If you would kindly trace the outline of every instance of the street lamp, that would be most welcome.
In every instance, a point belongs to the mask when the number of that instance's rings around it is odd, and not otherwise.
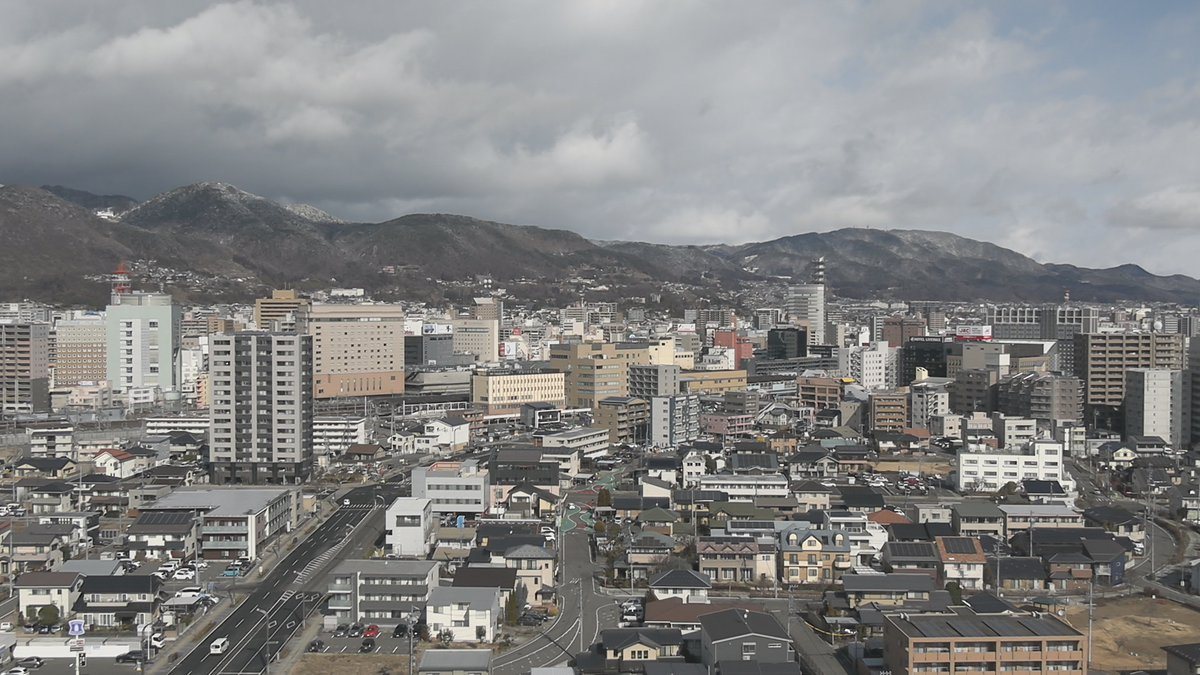
[[[271,656],[269,649],[269,612],[262,608],[257,607],[253,610],[260,613],[264,616],[262,623],[264,631],[264,642],[263,646],[264,664],[264,675],[269,675],[269,667]]]

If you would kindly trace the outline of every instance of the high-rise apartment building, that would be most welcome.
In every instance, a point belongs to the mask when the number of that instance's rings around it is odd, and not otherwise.
[[[219,484],[299,483],[310,477],[313,463],[313,336],[305,335],[247,331],[212,336],[209,371],[211,392],[210,417],[210,464],[212,482]]]
[[[628,396],[629,365],[645,364],[649,363],[649,345],[645,343],[570,343],[552,345],[550,352],[550,367],[565,374],[565,385],[566,407],[571,408],[596,408],[601,399],[611,396]]]
[[[650,442],[657,448],[671,447],[696,440],[701,437],[700,418],[701,409],[699,395],[680,395],[656,396],[650,399],[651,408],[650,417]]]
[[[997,408],[1001,413],[1040,420],[1081,422],[1083,417],[1082,383],[1076,376],[1042,372],[1024,372],[1000,380],[997,386]]]
[[[908,395],[904,392],[887,392],[877,391],[869,394],[868,405],[868,418],[864,426],[872,432],[901,432],[907,424],[909,416]]]
[[[1074,335],[1082,333],[1097,333],[1099,326],[1099,314],[1096,308],[1073,305],[1058,305],[1049,304],[1038,306],[1001,306],[989,307],[987,313],[987,323],[991,326],[993,339],[1054,340],[1059,343],[1056,361],[1050,364],[1052,369],[1068,373],[1075,372],[1074,353],[1071,347]]]
[[[106,351],[107,337],[106,317],[101,314],[90,314],[71,319],[60,320],[55,325],[55,353],[53,379],[55,387],[72,387],[84,382],[100,382],[108,379]]]
[[[913,337],[924,336],[926,332],[926,324],[924,319],[915,317],[908,317],[898,316],[887,317],[882,320],[882,334],[875,337],[887,342],[893,348],[900,348]]]
[[[890,347],[886,341],[879,341],[865,347],[850,347],[839,350],[839,366],[843,375],[854,378],[860,385],[867,389],[888,389],[896,387],[897,350]]]
[[[628,395],[649,400],[654,397],[671,396],[678,394],[680,390],[680,384],[681,368],[676,365],[664,365],[634,364],[629,366],[628,375]]]
[[[344,396],[358,397],[400,394],[404,392],[405,337],[403,309],[396,305],[371,305],[365,304],[343,305],[324,304],[302,306],[296,317],[296,331],[312,337],[314,395],[318,400]]]
[[[49,393],[49,341],[50,325],[45,323],[28,323],[0,322],[0,409],[5,413],[47,412],[50,408]]]
[[[1184,411],[1183,372],[1179,370],[1136,368],[1126,371],[1125,400],[1125,423],[1126,437],[1139,436],[1158,436],[1175,448],[1180,448],[1184,438]]]
[[[131,390],[157,388],[164,392],[177,390],[178,384],[178,354],[180,347],[182,311],[173,301],[170,295],[159,293],[125,293],[113,295],[113,302],[106,309],[106,377],[115,393],[127,393]]]
[[[1126,370],[1141,368],[1181,370],[1184,366],[1184,338],[1178,334],[1138,333],[1092,334],[1082,333],[1074,336],[1074,374],[1082,380],[1085,406],[1106,406],[1114,408],[1121,406],[1125,396]]]
[[[256,327],[260,330],[272,330],[272,321],[284,321],[291,315],[295,315],[301,307],[308,305],[310,301],[306,298],[301,298],[295,290],[287,289],[285,290],[273,290],[270,298],[260,298],[255,301],[254,319]]]

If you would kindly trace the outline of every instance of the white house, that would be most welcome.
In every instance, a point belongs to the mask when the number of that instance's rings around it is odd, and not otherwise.
[[[435,636],[444,630],[451,630],[454,642],[492,642],[495,638],[497,627],[503,618],[502,591],[498,588],[468,587],[439,587],[431,589],[426,608],[426,620],[431,636]]]
[[[57,610],[57,614],[60,620],[73,616],[75,603],[78,599],[84,576],[73,572],[26,572],[13,583],[17,592],[19,613],[23,618],[36,620],[42,607],[52,604]]]
[[[385,523],[385,541],[391,553],[401,556],[409,556],[424,559],[429,553],[436,540],[436,530],[437,522],[433,516],[431,498],[399,497],[386,510]]]
[[[470,439],[470,423],[460,418],[432,420],[423,424],[421,432],[415,436],[415,451],[420,452],[433,452],[440,448],[444,448],[452,452],[465,448]]]
[[[145,455],[136,455],[121,449],[107,448],[96,453],[93,459],[94,466],[96,473],[122,478],[130,478],[153,467],[153,458]]]
[[[1051,440],[1037,439],[1025,444],[996,449],[983,444],[967,444],[958,453],[956,490],[961,493],[979,491],[996,492],[1009,483],[1019,484],[1025,480],[1057,481],[1068,491],[1073,491],[1076,485],[1065,469],[1062,443]]]

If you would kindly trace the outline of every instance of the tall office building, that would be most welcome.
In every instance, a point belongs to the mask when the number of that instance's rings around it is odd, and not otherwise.
[[[213,335],[211,342],[209,367],[210,395],[210,466],[212,482],[220,484],[300,483],[310,476],[313,463],[313,336],[252,331]]]
[[[457,318],[450,321],[453,328],[453,347],[455,352],[473,354],[478,362],[493,362],[499,360],[499,321],[494,319],[475,319]]]
[[[1183,374],[1181,370],[1165,369],[1135,368],[1126,371],[1125,404],[1125,423],[1126,437],[1137,436],[1158,436],[1175,448],[1181,448],[1184,430],[1184,415]]]
[[[898,385],[905,386],[917,379],[917,369],[924,369],[926,377],[941,378],[948,377],[948,364],[950,356],[955,352],[956,344],[953,337],[937,336],[916,336],[911,338],[904,344],[900,358],[901,364],[898,379]]]
[[[404,362],[406,367],[416,367],[436,365],[451,365],[456,362],[454,355],[453,334],[451,328],[447,325],[444,332],[428,333],[417,335],[405,335],[404,340]]]
[[[114,393],[127,393],[131,390],[157,388],[164,392],[175,391],[178,386],[178,354],[180,347],[182,311],[173,301],[170,295],[159,293],[125,293],[113,293],[112,303],[106,309],[106,365],[107,377]]]
[[[286,320],[289,315],[294,315],[301,308],[311,303],[308,299],[299,297],[295,290],[289,289],[285,290],[273,290],[270,298],[256,298],[254,314],[255,326],[260,330],[272,330],[272,322]]]
[[[108,379],[106,351],[107,336],[106,317],[102,314],[91,314],[58,321],[55,325],[55,348],[53,378],[55,387],[72,387],[84,382],[100,382]]]
[[[1057,359],[1050,365],[1052,369],[1067,373],[1075,372],[1074,353],[1072,349],[1073,339],[1076,334],[1097,333],[1099,324],[1099,314],[1096,308],[1065,304],[1061,305],[1046,304],[1039,306],[996,306],[988,308],[986,323],[991,326],[992,335],[994,339],[1054,340],[1058,342]]]
[[[681,395],[657,396],[650,399],[651,408],[650,419],[650,441],[655,447],[666,448],[693,441],[701,437],[700,418],[701,407],[699,395]]]
[[[491,297],[474,298],[473,303],[470,309],[470,317],[477,320],[502,322],[503,318],[503,304],[501,300]]]
[[[404,392],[405,339],[403,308],[397,305],[342,305],[303,305],[296,315],[296,332],[312,336],[314,395],[318,400],[346,396],[357,397],[399,394]]]
[[[0,322],[0,409],[5,413],[47,412],[50,408],[49,395],[49,323]]]
[[[807,326],[810,344],[826,344],[826,295],[824,258],[813,261],[812,283],[789,286],[786,305],[787,313],[792,321]]]
[[[801,358],[808,355],[808,345],[806,329],[798,328],[770,328],[767,334],[767,360],[773,360]]]
[[[891,347],[896,348],[902,347],[910,338],[926,335],[926,324],[923,318],[896,316],[882,318],[882,334],[873,337],[888,342]]]

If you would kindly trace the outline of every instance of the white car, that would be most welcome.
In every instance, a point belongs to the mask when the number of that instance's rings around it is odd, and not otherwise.
[[[182,568],[174,571],[173,578],[176,580],[193,580],[196,574],[194,570],[190,568]]]
[[[188,563],[191,568],[195,569],[204,569],[208,567],[207,561],[203,559],[198,558],[193,560]]]
[[[185,587],[175,592],[175,597],[199,597],[203,592],[203,588],[199,586],[188,586],[190,587]]]

